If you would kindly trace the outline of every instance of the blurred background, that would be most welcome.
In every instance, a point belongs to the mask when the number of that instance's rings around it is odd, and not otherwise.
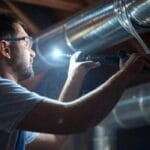
[[[118,58],[121,57],[123,61],[125,61],[128,53],[138,52],[139,53],[149,53],[150,41],[150,0],[109,0],[105,1],[99,0],[21,0],[1,0],[0,5],[0,12],[10,12],[19,18],[28,26],[29,32],[35,40],[34,47],[33,47],[37,54],[34,65],[35,77],[22,83],[27,88],[38,93],[51,98],[57,99],[60,93],[66,78],[69,60],[70,55],[79,50],[83,52],[90,59],[98,60],[103,64],[101,68],[90,71],[85,78],[81,91],[81,95],[88,92],[104,82],[119,69],[119,62]],[[89,129],[86,133],[74,135],[66,145],[65,144],[64,150],[144,150],[150,150],[150,129],[149,125],[150,121],[150,87],[149,83],[150,79],[150,71],[145,69],[140,73],[137,76],[124,93],[117,105],[104,120],[103,122],[93,129]],[[81,59],[85,61],[85,57]]]

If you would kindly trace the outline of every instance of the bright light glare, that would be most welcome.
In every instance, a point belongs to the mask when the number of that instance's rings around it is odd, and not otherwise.
[[[62,56],[63,55],[61,51],[57,49],[52,52],[52,55],[54,58],[58,58]]]

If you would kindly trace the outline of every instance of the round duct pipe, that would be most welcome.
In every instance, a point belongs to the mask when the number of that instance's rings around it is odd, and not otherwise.
[[[106,0],[108,1],[103,1],[95,5],[95,6],[84,11],[79,14],[71,19],[49,28],[41,33],[36,37],[36,46],[37,52],[41,58],[49,64],[51,64],[51,60],[49,55],[51,51],[56,50],[61,50],[65,54],[71,54],[76,51],[82,51],[86,53],[94,53],[98,51],[100,52],[110,47],[118,44],[131,38],[131,34],[126,31],[122,25],[123,20],[121,22],[118,16],[118,12],[123,8],[115,2],[118,0]],[[95,150],[115,150],[115,130],[111,131],[112,127],[116,128],[121,127],[127,128],[132,127],[141,126],[149,123],[150,117],[150,102],[148,94],[147,87],[142,90],[143,86],[129,93],[135,93],[134,96],[130,95],[130,99],[126,94],[127,97],[120,101],[109,116],[99,125],[96,131],[97,135],[95,137]],[[146,32],[150,30],[150,0],[123,0],[123,1],[129,15],[128,16],[134,26],[138,32]],[[141,94],[137,96],[136,94]]]
[[[120,21],[118,15],[120,15],[120,11],[124,6],[127,10],[129,18],[136,29],[136,30],[140,32],[144,32],[149,31],[150,27],[150,0],[107,0],[109,1],[104,1],[97,4],[93,7],[82,12],[75,17],[71,19],[57,25],[53,27],[51,27],[39,34],[36,38],[37,45],[36,49],[38,54],[40,55],[42,59],[49,63],[51,59],[49,54],[54,50],[61,50],[63,54],[69,55],[78,50],[83,51],[86,53],[93,53],[99,51],[104,51],[105,49],[118,44],[130,38],[131,38],[131,34],[126,31],[121,24],[121,22],[127,22],[124,19]],[[124,1],[123,6],[119,5],[119,1]]]
[[[125,91],[123,95],[118,103],[109,115],[96,127],[95,126],[94,133],[93,142],[94,150],[116,150],[117,129],[122,128],[133,128],[143,126],[150,124],[150,95],[149,91],[150,87],[150,83],[148,83],[135,87],[131,88]]]
[[[150,87],[150,83],[146,83],[148,84],[145,84],[131,88],[125,91],[123,95],[118,103],[112,111],[104,120],[100,125],[103,126],[115,127],[128,128],[144,126],[145,125],[150,124],[150,95],[149,91]]]

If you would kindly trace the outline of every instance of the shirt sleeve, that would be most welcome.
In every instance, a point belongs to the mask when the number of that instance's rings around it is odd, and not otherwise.
[[[35,140],[39,135],[39,133],[37,132],[32,132],[26,131],[25,138],[25,144],[28,144]]]
[[[40,102],[45,98],[33,92],[31,92],[21,86],[17,84],[13,81],[5,79],[0,79],[0,130],[2,130],[6,132],[11,132],[16,129],[16,127],[25,116]]]

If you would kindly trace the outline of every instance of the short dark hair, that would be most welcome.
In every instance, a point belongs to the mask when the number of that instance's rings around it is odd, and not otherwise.
[[[12,38],[10,37],[16,36],[16,32],[15,25],[16,23],[19,24],[24,28],[26,28],[24,24],[15,16],[9,13],[0,13],[0,40],[3,39],[8,38]]]

